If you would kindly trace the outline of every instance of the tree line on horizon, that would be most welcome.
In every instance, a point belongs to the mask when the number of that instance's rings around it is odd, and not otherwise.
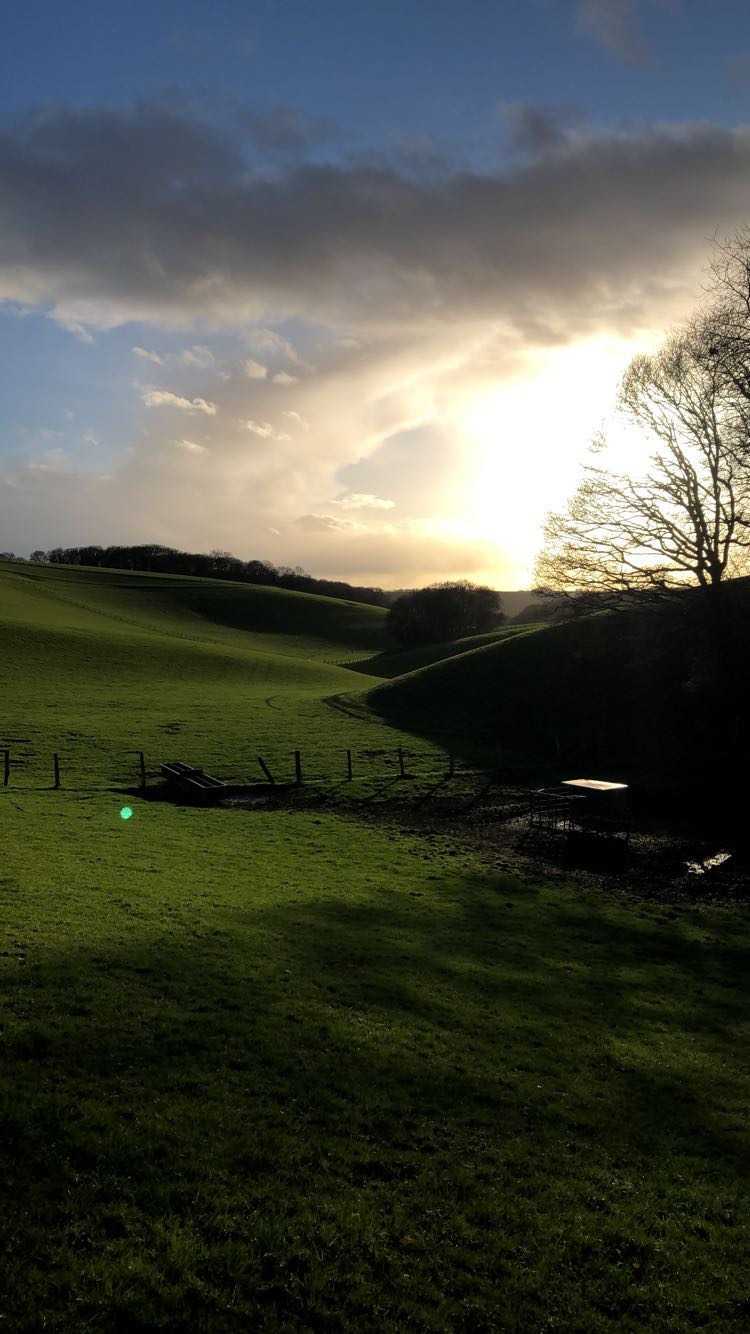
[[[210,553],[186,552],[160,544],[58,547],[47,550],[38,549],[31,553],[30,561],[34,563],[62,564],[214,578],[263,585],[387,607],[397,594],[375,587],[352,585],[344,581],[315,578],[299,567],[277,567],[267,560],[256,559],[244,561],[227,551],[213,549]],[[4,553],[9,558],[14,553]]]
[[[393,602],[388,614],[388,634],[402,647],[441,643],[488,631],[500,625],[505,619],[501,595],[498,591],[485,586],[478,586],[466,581],[447,581],[424,588],[403,593]]]
[[[437,583],[422,589],[389,590],[312,577],[301,568],[277,567],[265,560],[243,561],[227,551],[215,549],[208,553],[186,552],[160,544],[142,544],[129,546],[101,546],[61,547],[33,550],[28,560],[36,564],[57,564],[217,578],[355,601],[388,609],[388,633],[393,640],[404,647],[445,641],[492,629],[505,619],[501,594],[496,590],[464,580]],[[9,551],[0,553],[0,558],[23,559]]]

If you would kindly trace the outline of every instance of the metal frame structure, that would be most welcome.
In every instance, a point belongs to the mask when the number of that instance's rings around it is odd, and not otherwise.
[[[629,844],[631,828],[629,790],[625,784],[589,779],[565,780],[555,787],[538,789],[530,794],[528,823],[530,829],[551,833],[564,833],[568,838],[572,836],[614,839]]]

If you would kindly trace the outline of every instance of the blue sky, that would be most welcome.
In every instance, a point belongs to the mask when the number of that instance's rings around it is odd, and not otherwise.
[[[708,118],[731,124],[746,110],[750,83],[730,74],[732,62],[750,48],[746,4],[654,3],[614,6],[626,15],[623,26],[643,48],[643,58],[634,61],[627,51],[608,50],[571,0],[462,0],[377,0],[371,4],[337,0],[266,0],[262,3],[128,3],[39,3],[32,0],[4,15],[0,75],[5,111],[23,113],[32,103],[116,104],[173,93],[215,101],[217,113],[223,101],[282,103],[329,117],[357,140],[378,144],[389,135],[426,134],[463,143],[492,136],[493,114],[499,99],[578,104],[606,122],[621,116],[660,119]]]
[[[741,226],[750,214],[750,14],[745,5],[678,0],[525,0],[520,3],[438,0],[150,4],[24,4],[5,15],[0,67],[0,548],[19,550],[94,540],[154,540],[204,548],[215,545],[328,574],[393,585],[466,574],[510,584],[527,582],[545,508],[559,500],[629,355],[664,332],[699,299],[712,235]]]

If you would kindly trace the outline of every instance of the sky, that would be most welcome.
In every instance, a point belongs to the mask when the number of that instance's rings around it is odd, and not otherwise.
[[[619,377],[634,353],[650,348],[704,299],[712,241],[750,222],[750,14],[745,3],[666,0],[228,0],[114,4],[27,0],[4,15],[0,60],[0,549],[23,554],[60,545],[157,542],[197,551],[217,548],[330,577],[393,588],[463,577],[504,588],[529,587],[545,514],[573,490],[593,434],[611,419]]]

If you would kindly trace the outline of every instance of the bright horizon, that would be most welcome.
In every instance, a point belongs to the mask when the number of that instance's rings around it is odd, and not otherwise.
[[[317,13],[293,0],[282,15],[271,5],[173,5],[158,8],[70,5],[70,29],[51,40],[52,6],[36,2],[6,33],[0,113],[0,333],[4,372],[0,389],[0,548],[27,555],[32,548],[153,541],[191,550],[224,549],[326,577],[394,589],[461,577],[507,589],[529,588],[545,515],[572,493],[593,434],[611,417],[618,380],[633,354],[652,347],[701,300],[712,235],[730,232],[750,219],[749,45],[738,50],[738,5],[715,6],[710,21],[684,4],[561,1],[495,8],[436,0],[428,32],[418,0],[389,12],[332,2]],[[648,445],[614,432],[624,462],[640,462]]]

